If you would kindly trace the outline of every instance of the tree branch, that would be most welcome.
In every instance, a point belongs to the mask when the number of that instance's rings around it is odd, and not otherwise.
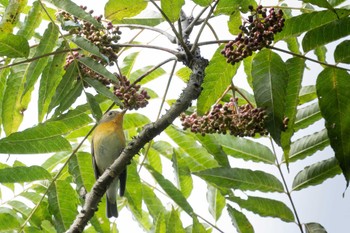
[[[92,217],[97,209],[98,204],[105,192],[107,187],[115,177],[119,176],[126,167],[128,163],[132,160],[133,156],[139,152],[139,150],[143,148],[145,144],[149,142],[163,131],[184,111],[191,105],[192,100],[197,99],[200,94],[202,89],[201,86],[204,76],[204,71],[209,62],[205,59],[201,57],[199,58],[193,58],[190,63],[190,67],[192,71],[189,82],[178,99],[164,115],[158,120],[145,126],[138,136],[135,137],[126,147],[118,158],[99,178],[94,185],[90,193],[87,194],[85,204],[68,231],[72,233],[78,232],[82,232],[84,228]]]

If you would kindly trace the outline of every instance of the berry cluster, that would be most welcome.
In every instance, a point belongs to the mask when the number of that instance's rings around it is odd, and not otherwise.
[[[221,53],[227,58],[227,62],[233,65],[238,62],[249,56],[251,56],[253,51],[261,50],[263,48],[271,44],[274,39],[274,34],[281,32],[284,25],[283,11],[271,8],[267,15],[267,9],[259,5],[256,10],[251,5],[249,8],[251,14],[248,18],[240,28],[241,32],[234,40],[227,43]]]
[[[146,106],[150,97],[145,89],[140,90],[141,86],[137,84],[133,85],[130,82],[125,76],[121,76],[123,77],[118,77],[120,83],[116,85],[114,85],[114,93],[119,99],[123,101],[124,107],[125,108],[129,110],[142,108]]]
[[[106,28],[101,29],[96,27],[89,22],[79,19],[64,11],[60,11],[58,15],[59,18],[62,22],[63,29],[69,30],[70,34],[80,36],[88,40],[99,48],[100,52],[104,55],[110,60],[109,65],[113,65],[117,59],[117,55],[116,55],[119,50],[118,46],[116,46],[120,37],[121,32],[118,27],[115,26],[110,22],[107,23]],[[96,56],[92,55],[92,59],[93,58],[98,61],[102,64],[107,66],[107,61]],[[102,20],[102,15],[101,16],[97,16],[93,17],[99,22],[103,21]],[[88,9],[84,6],[80,7],[85,10]],[[92,14],[94,10],[90,10],[89,13]]]
[[[221,104],[216,104],[213,108],[208,114],[203,116],[198,116],[195,112],[189,116],[182,114],[180,120],[182,121],[182,125],[184,129],[191,128],[191,131],[195,133],[200,133],[204,136],[206,134],[219,133],[226,134],[228,130],[231,135],[243,137],[246,136],[254,137],[257,132],[261,135],[267,135],[268,133],[264,126],[264,122],[267,116],[265,110],[261,108],[253,108],[250,104],[246,104],[241,106],[236,106],[237,99],[230,98],[231,100],[223,105]]]

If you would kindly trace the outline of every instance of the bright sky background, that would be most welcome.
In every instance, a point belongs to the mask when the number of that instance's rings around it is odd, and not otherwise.
[[[329,180],[320,185],[291,193],[302,223],[313,222],[317,222],[324,226],[329,233],[341,233],[350,228],[350,213],[349,209],[350,203],[349,191],[345,192],[345,197],[342,196],[345,190],[345,180],[343,175],[339,175],[334,178]],[[256,233],[291,233],[300,232],[297,226],[293,223],[286,223],[274,218],[264,218],[247,211],[243,210],[252,224]],[[206,199],[206,186],[204,182],[196,177],[193,177],[194,181],[194,188],[189,200],[195,211],[210,221],[215,223],[208,211],[208,205]],[[287,182],[290,188],[296,174],[305,167],[316,162],[333,156],[334,152],[329,147],[310,158],[305,159],[296,163],[290,164],[290,173],[283,169]],[[157,64],[165,59],[166,53],[155,51],[157,50],[144,49],[139,56],[136,66],[136,68]],[[117,220],[118,227],[121,233],[128,232],[143,232],[138,226],[137,222],[130,222],[132,217],[129,211],[121,210],[120,216]],[[234,37],[227,33],[226,23],[227,17],[222,16],[217,19],[209,21],[218,33],[221,39],[230,39]],[[248,162],[230,157],[231,166],[248,168],[253,170],[262,169],[271,171],[271,167],[266,165]],[[11,155],[8,161],[8,164],[17,159],[26,162],[26,164],[39,164],[46,159],[43,155]],[[101,1],[89,0],[74,0],[78,5],[82,4],[95,11],[94,15],[103,14],[103,8],[106,0]],[[37,123],[36,103],[34,95],[29,109],[33,109],[33,112],[26,112],[25,118],[21,130]],[[308,77],[304,84],[314,84],[321,67],[321,66],[307,61],[307,66],[310,68],[306,77]],[[148,116],[151,120],[155,120],[159,107],[160,101],[151,101],[150,106],[139,112]],[[266,194],[262,194],[258,192],[246,192],[249,194],[282,200],[291,208],[287,195],[270,193]],[[174,79],[170,88],[169,98],[177,98],[183,87],[182,83]],[[217,224],[219,228],[227,232],[232,232],[233,228],[229,217],[221,219]],[[235,77],[234,82],[237,86],[249,89],[245,81],[245,75],[241,69],[240,74]],[[210,59],[217,46],[215,45],[201,47],[202,55],[208,59]],[[310,128],[298,134],[298,136],[320,130],[324,127],[324,122],[317,122]],[[176,45],[166,44],[164,38],[161,36],[151,43],[161,46],[176,49]],[[137,41],[147,42],[153,39],[156,33],[144,33]],[[168,167],[169,172],[166,176],[169,180],[174,181],[172,168],[170,162],[163,160],[163,166]],[[214,39],[209,30],[205,30],[200,41],[206,41]],[[156,81],[160,91],[166,84],[168,77],[164,76]],[[126,41],[134,35],[136,30],[128,33],[123,28],[122,41]],[[267,1],[262,1],[262,5],[270,6],[277,3],[277,1]],[[193,221],[187,217],[185,213],[181,215],[186,218],[184,228]],[[191,2],[185,9],[186,13],[190,14],[193,7]],[[5,162],[7,158],[6,154],[0,157],[0,162]],[[273,172],[276,177],[281,178],[276,167]],[[168,24],[164,23],[160,26],[163,29],[169,29]],[[285,47],[285,44],[278,42],[275,47]],[[163,69],[170,70],[172,64],[167,64]],[[330,47],[327,54],[333,54],[334,48]],[[140,173],[141,177],[147,179],[145,171]],[[301,3],[298,1],[289,1],[297,6]],[[315,57],[313,53],[309,52],[307,57]],[[284,61],[291,56],[282,55]],[[148,85],[153,88],[155,83],[153,82]],[[266,139],[266,145],[270,147],[270,143]],[[232,204],[232,206],[239,208],[236,204]],[[195,15],[199,9],[195,9]],[[281,150],[277,152],[281,156]],[[161,96],[163,91],[158,92]],[[179,63],[177,69],[182,65]],[[227,215],[225,211],[222,215]],[[167,207],[171,208],[170,203]],[[161,137],[166,138],[162,134]],[[327,62],[334,62],[330,60]]]

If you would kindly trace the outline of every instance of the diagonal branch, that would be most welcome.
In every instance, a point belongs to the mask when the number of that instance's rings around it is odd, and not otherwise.
[[[191,105],[192,100],[197,99],[201,92],[201,87],[204,77],[204,71],[209,62],[205,59],[200,57],[201,58],[194,58],[190,61],[192,73],[189,82],[178,99],[164,115],[158,120],[145,126],[138,136],[133,139],[126,147],[118,158],[99,178],[94,185],[91,191],[87,196],[83,207],[68,231],[72,233],[78,232],[82,232],[84,228],[92,217],[97,209],[98,204],[105,192],[106,188],[112,181],[116,177],[124,170],[135,154],[136,154],[143,148],[145,144],[149,142],[163,131],[184,111]]]

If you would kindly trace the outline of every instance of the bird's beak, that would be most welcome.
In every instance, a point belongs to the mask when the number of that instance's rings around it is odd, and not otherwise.
[[[127,111],[127,109],[125,109],[121,111],[121,114],[124,115]]]

